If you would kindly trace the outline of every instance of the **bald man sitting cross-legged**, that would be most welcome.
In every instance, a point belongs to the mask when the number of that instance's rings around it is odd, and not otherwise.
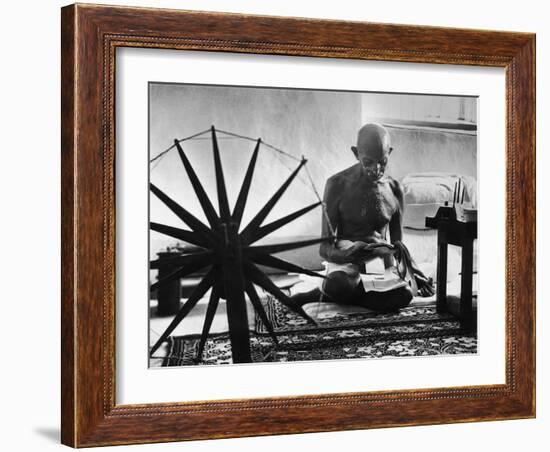
[[[361,128],[358,134],[357,147],[352,146],[352,151],[357,159],[358,163],[330,177],[326,184],[324,198],[328,219],[341,240],[335,243],[322,243],[319,254],[327,261],[327,279],[323,282],[321,298],[321,289],[315,289],[310,292],[294,295],[293,300],[300,305],[322,299],[336,303],[357,305],[379,311],[395,311],[409,304],[413,296],[411,286],[403,284],[399,287],[385,292],[365,291],[361,276],[365,269],[365,263],[377,258],[382,258],[387,268],[395,265],[394,248],[390,246],[373,246],[373,244],[387,244],[386,237],[388,231],[391,245],[402,241],[403,193],[400,184],[389,176],[385,175],[385,169],[391,152],[389,132],[382,126],[377,124],[367,124]],[[427,278],[411,259],[412,271],[420,296],[431,296],[434,292],[431,278]],[[324,216],[322,230],[324,237],[331,233],[328,221]]]

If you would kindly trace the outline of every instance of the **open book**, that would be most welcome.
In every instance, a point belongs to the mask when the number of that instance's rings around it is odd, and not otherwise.
[[[394,266],[389,268],[383,269],[383,272],[369,272],[366,274],[360,274],[365,291],[371,291],[384,292],[406,286],[408,283],[398,275]]]

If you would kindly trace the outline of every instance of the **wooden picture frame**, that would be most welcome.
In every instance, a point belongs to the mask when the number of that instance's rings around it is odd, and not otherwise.
[[[535,38],[534,34],[366,23],[75,4],[62,8],[62,382],[62,443],[76,447],[187,440],[491,420],[535,417]],[[501,67],[506,69],[506,383],[497,385],[333,394],[199,402],[174,401],[170,403],[139,405],[116,405],[115,400],[115,122],[115,50],[119,47],[135,47],[338,58]]]

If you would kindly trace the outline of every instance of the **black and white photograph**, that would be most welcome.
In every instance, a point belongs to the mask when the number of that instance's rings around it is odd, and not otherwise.
[[[288,362],[477,354],[477,286],[478,131],[477,97],[433,94],[366,92],[164,83],[149,82],[149,367]]]

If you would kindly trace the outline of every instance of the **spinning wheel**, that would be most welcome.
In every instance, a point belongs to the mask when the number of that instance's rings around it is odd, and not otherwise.
[[[270,223],[263,225],[264,221],[306,162],[303,157],[298,166],[249,223],[241,230],[241,222],[252,180],[262,139],[257,141],[233,210],[230,210],[215,128],[211,126],[211,134],[219,209],[215,210],[178,140],[174,143],[193,188],[208,221],[206,225],[154,185],[150,184],[150,191],[187,225],[190,230],[177,228],[151,221],[150,228],[155,231],[197,246],[200,250],[190,253],[183,253],[179,256],[150,261],[150,269],[158,269],[165,265],[176,267],[175,271],[150,286],[151,291],[203,269],[207,269],[206,273],[164,332],[150,350],[151,356],[197,304],[207,291],[211,290],[198,350],[195,360],[201,361],[204,348],[220,299],[226,299],[229,334],[234,364],[251,362],[250,339],[245,294],[277,345],[277,337],[263,307],[255,287],[259,286],[273,295],[276,299],[311,323],[316,323],[281,290],[271,280],[257,265],[262,265],[286,271],[323,278],[319,274],[276,257],[272,254],[333,240],[334,236],[315,239],[261,246],[252,246],[255,242],[321,205],[321,200]]]

